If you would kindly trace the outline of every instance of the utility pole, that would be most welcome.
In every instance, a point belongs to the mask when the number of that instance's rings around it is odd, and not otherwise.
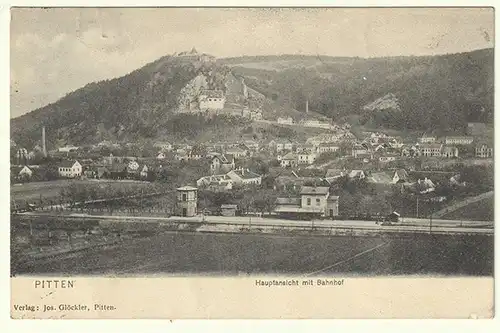
[[[433,212],[431,212],[430,217],[429,232],[431,235],[432,231],[432,218]]]
[[[419,215],[419,209],[418,211],[419,207],[419,198],[417,195],[416,210],[416,216],[418,219]]]

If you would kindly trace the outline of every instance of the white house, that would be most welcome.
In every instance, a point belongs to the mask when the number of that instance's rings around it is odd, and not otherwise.
[[[142,169],[141,167],[140,175],[142,178],[146,178],[148,175],[148,173],[149,169],[147,165],[143,165]]]
[[[159,152],[159,154],[157,155],[156,159],[161,160],[165,159],[166,157],[164,153],[163,152]]]
[[[297,166],[298,161],[296,155],[292,153],[289,153],[282,157],[281,162],[280,160],[281,167],[293,167]]]
[[[471,143],[475,140],[474,139],[473,137],[463,136],[450,136],[445,138],[445,144],[451,144],[464,145],[473,144]]]
[[[300,164],[306,164],[310,165],[313,164],[316,159],[316,154],[312,153],[314,152],[309,152],[305,151],[297,154],[297,163]]]
[[[294,122],[292,118],[291,117],[283,118],[279,117],[277,121],[279,123],[277,124],[282,124],[293,125]]]
[[[481,143],[477,145],[475,149],[475,153],[476,157],[485,158],[489,158],[493,157],[493,147],[490,145],[486,143]]]
[[[354,179],[362,179],[366,178],[366,174],[361,170],[352,170],[348,175],[349,178]]]
[[[168,142],[156,142],[154,145],[154,147],[161,150],[161,152],[173,150],[173,146]]]
[[[19,177],[31,177],[33,173],[33,172],[28,166],[24,166],[18,173]]]
[[[205,90],[200,93],[198,100],[200,110],[223,110],[225,102],[225,97],[223,91],[219,90]]]
[[[318,147],[318,151],[319,153],[332,152],[337,152],[340,148],[337,144],[331,143],[320,143]]]
[[[419,140],[420,143],[428,144],[435,143],[437,141],[437,137],[433,136],[429,136],[423,135]]]
[[[82,168],[81,164],[77,161],[64,161],[58,168],[59,176],[64,177],[72,178],[81,176],[82,172]]]
[[[66,145],[68,146],[58,148],[58,152],[67,152],[65,153],[78,150],[79,147],[74,146],[70,146]]]
[[[409,178],[409,176],[406,170],[404,169],[399,169],[397,170],[396,170],[393,176],[392,181],[394,183],[404,182],[408,182]]]

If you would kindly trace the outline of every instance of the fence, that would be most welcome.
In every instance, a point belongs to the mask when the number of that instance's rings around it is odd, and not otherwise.
[[[269,229],[286,232],[303,231],[313,231],[326,233],[330,235],[362,235],[413,234],[444,234],[448,235],[455,234],[493,235],[493,228],[460,228],[459,230],[448,227],[414,226],[409,227],[387,226],[370,227],[368,226],[345,226],[325,225],[318,221],[288,223],[264,222],[261,220],[253,220],[249,218],[248,223],[227,221],[207,221],[207,217],[187,218],[186,219],[174,217],[168,218],[164,215],[156,218],[150,219],[144,216],[129,216],[129,218],[120,220],[120,215],[110,215],[116,216],[117,220],[113,219],[104,219],[97,216],[94,217],[90,216],[86,217],[70,215],[58,215],[50,218],[62,218],[67,221],[90,221],[101,220],[119,224],[136,223],[148,224],[153,223],[162,224],[166,223],[181,224],[200,224],[213,227],[216,232],[218,226],[223,227],[220,231],[225,232],[224,227],[229,227],[236,230],[259,230]],[[36,218],[37,215],[21,216],[21,218]],[[43,215],[37,216],[46,218],[49,216]]]

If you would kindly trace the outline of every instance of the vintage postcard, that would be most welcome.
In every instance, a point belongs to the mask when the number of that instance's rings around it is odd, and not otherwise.
[[[480,8],[17,8],[10,10],[10,243],[11,317],[16,319],[135,318],[493,318],[494,306],[494,8]]]

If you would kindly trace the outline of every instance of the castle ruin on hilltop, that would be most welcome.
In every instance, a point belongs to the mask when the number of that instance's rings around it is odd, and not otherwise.
[[[197,50],[193,47],[191,51],[186,51],[178,53],[174,53],[174,55],[173,56],[183,61],[198,61],[206,63],[207,62],[215,62],[217,58],[213,56],[208,54],[204,53],[201,54],[197,52]]]

